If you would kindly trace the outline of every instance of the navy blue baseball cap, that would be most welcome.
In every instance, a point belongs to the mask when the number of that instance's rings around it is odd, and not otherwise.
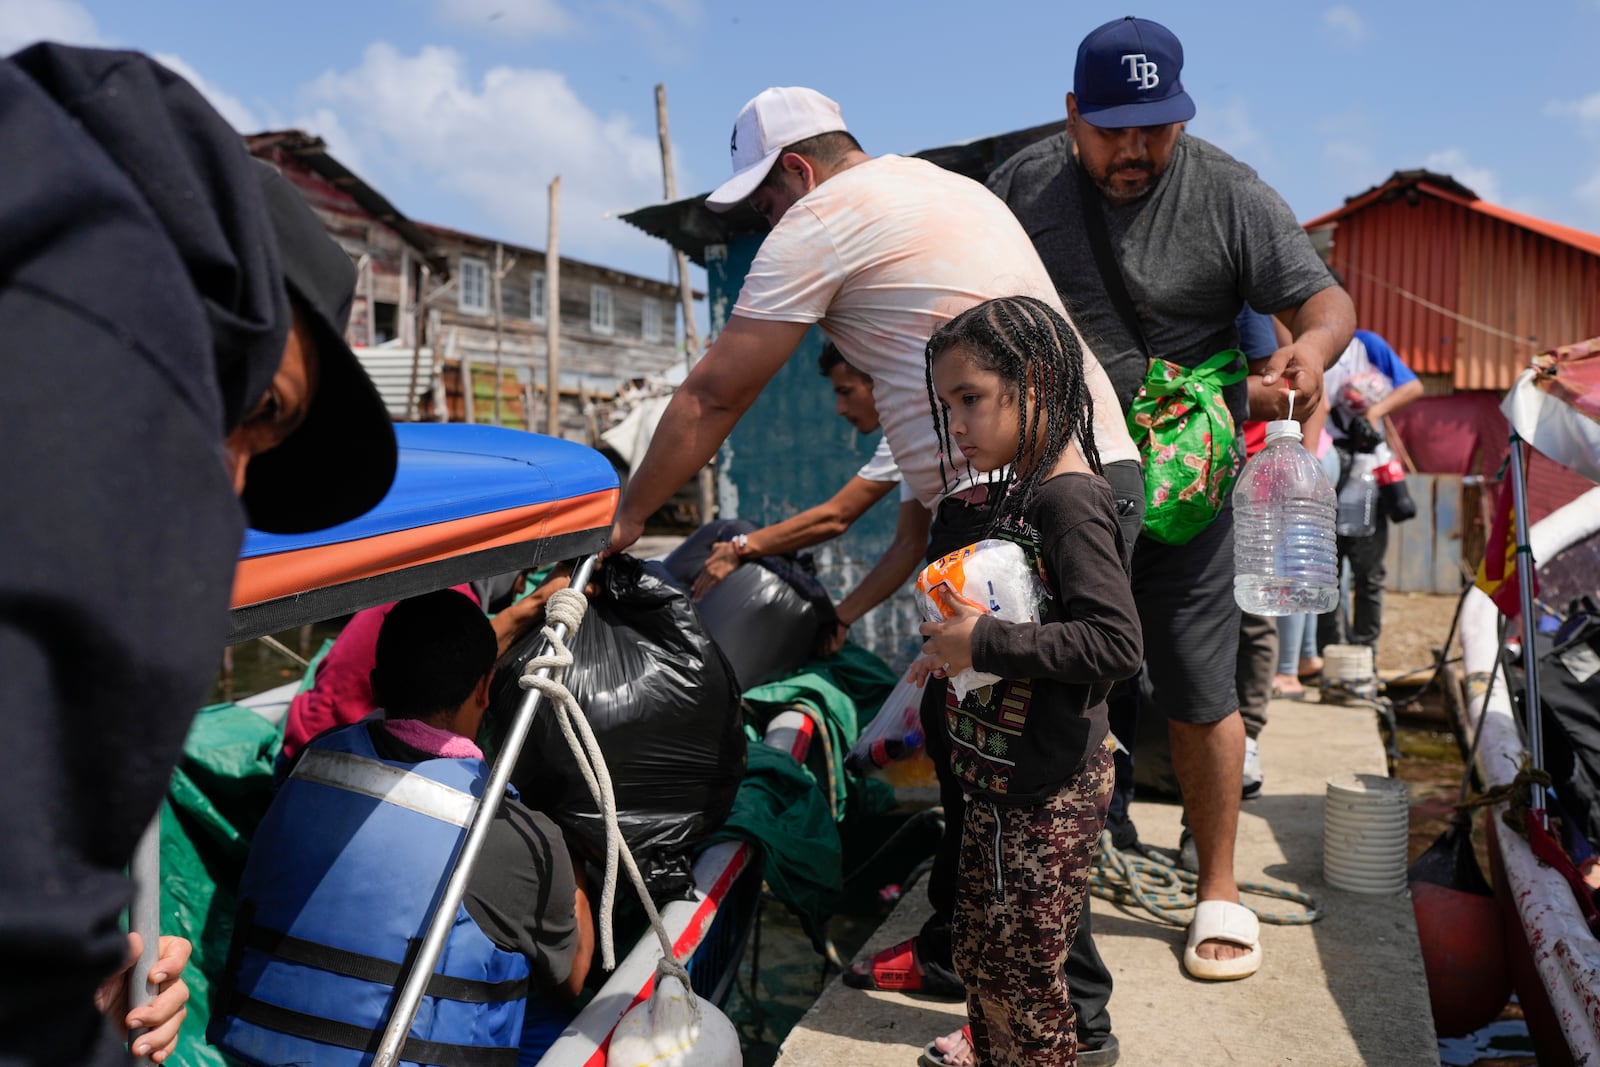
[[[1153,21],[1128,16],[1100,26],[1085,37],[1078,49],[1074,78],[1074,93],[1079,116],[1094,127],[1109,128],[1158,126],[1193,119],[1196,108],[1180,81],[1184,53],[1180,42],[1167,28]]]

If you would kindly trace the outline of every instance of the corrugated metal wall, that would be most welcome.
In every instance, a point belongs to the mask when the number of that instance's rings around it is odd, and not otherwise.
[[[1431,196],[1421,194],[1415,204],[1402,198],[1373,204],[1338,222],[1333,234],[1332,262],[1346,277],[1361,325],[1383,335],[1418,374],[1448,374],[1456,389],[1505,390],[1536,352],[1600,334],[1600,258],[1513,224]]]

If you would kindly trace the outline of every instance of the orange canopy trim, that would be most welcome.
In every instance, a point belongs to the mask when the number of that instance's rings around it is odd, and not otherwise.
[[[236,570],[232,607],[239,608],[440,561],[467,551],[478,551],[609,527],[620,497],[619,491],[611,488],[572,498],[471,516],[367,538],[242,559]]]

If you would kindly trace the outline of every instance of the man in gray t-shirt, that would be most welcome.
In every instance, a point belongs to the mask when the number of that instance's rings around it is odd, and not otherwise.
[[[1164,26],[1131,16],[1096,28],[1079,46],[1066,132],[1037,143],[1008,160],[990,177],[989,186],[1010,205],[1035,244],[1064,301],[1101,360],[1126,411],[1153,357],[1192,367],[1239,343],[1234,321],[1244,303],[1277,317],[1291,330],[1292,343],[1251,364],[1252,377],[1225,392],[1235,419],[1287,417],[1289,389],[1295,390],[1294,417],[1304,420],[1320,402],[1322,370],[1336,360],[1355,329],[1353,306],[1319,259],[1289,208],[1250,168],[1182,130],[1195,108],[1181,84],[1182,46]],[[1190,930],[1184,965],[1195,978],[1242,978],[1259,968],[1260,950],[1254,915],[1239,905],[1233,863],[1245,738],[1234,681],[1240,615],[1233,597],[1232,509],[1227,509],[1184,546],[1138,538],[1133,571],[1154,704],[1168,715],[1168,735],[1198,858],[1200,906]],[[1091,227],[1094,216],[1104,220],[1105,246],[1117,262],[1097,266]],[[1120,273],[1127,298],[1118,292],[1107,270]]]

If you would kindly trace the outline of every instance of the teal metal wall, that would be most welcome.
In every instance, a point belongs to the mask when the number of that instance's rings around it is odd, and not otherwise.
[[[851,478],[871,454],[878,435],[861,435],[834,413],[834,399],[828,381],[818,373],[817,360],[824,336],[815,327],[741,420],[718,456],[720,515],[743,517],[766,526],[827,500]],[[899,505],[898,492],[892,492],[841,537],[811,550],[821,579],[838,601],[860,581],[892,539]],[[915,632],[919,620],[910,594],[904,589],[853,626],[851,637],[898,668],[909,662],[919,642]],[[737,235],[730,243],[706,248],[711,331],[714,336],[725,322],[760,243],[759,235]]]

